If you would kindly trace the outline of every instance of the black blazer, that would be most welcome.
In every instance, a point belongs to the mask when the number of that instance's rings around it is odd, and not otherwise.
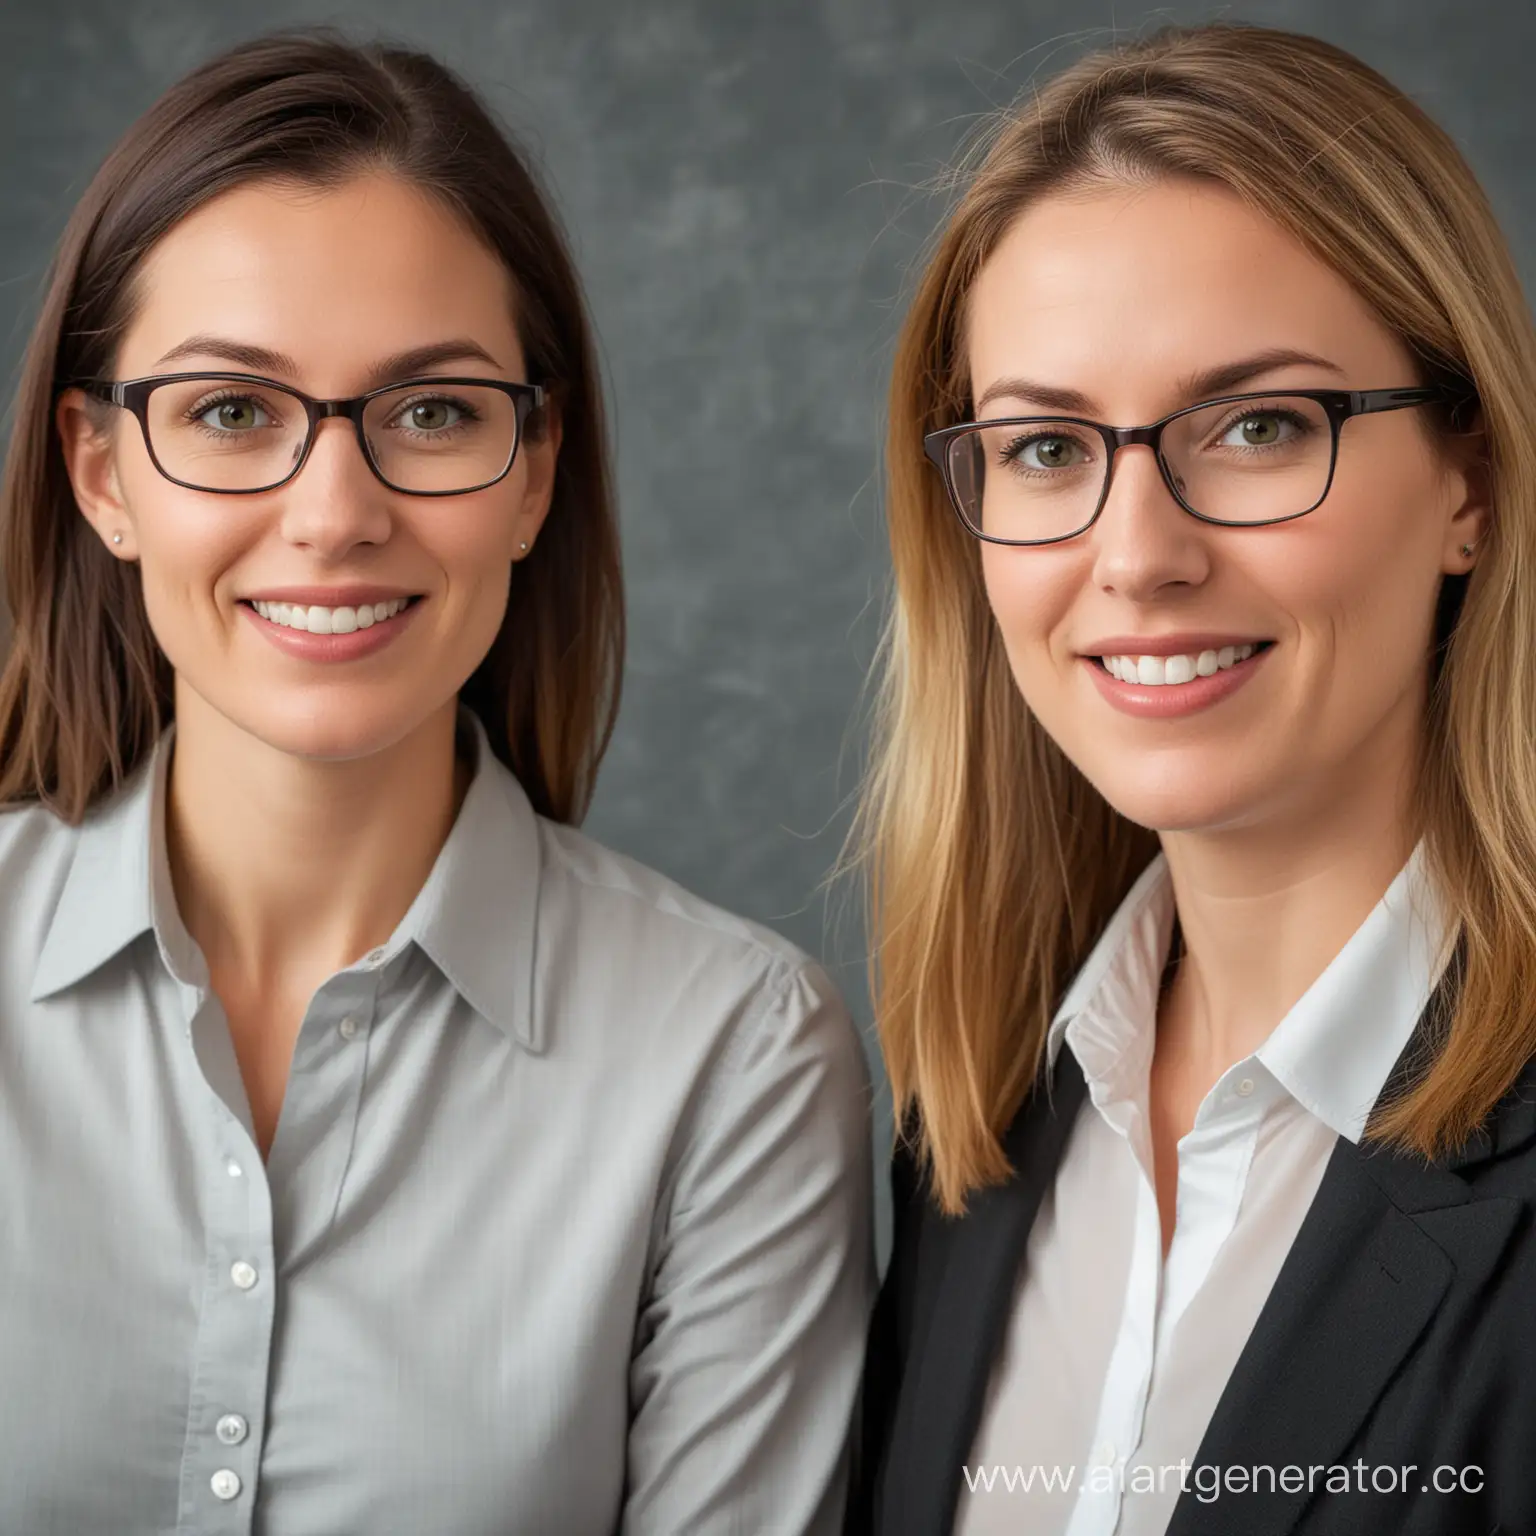
[[[1317,1492],[1296,1491],[1227,1492],[1201,1501],[1193,1475],[1175,1506],[1167,1536],[1536,1536],[1536,1064],[1534,1060],[1480,1131],[1460,1151],[1433,1164],[1339,1140],[1308,1213],[1213,1413],[1193,1464],[1220,1468],[1349,1466],[1352,1486],[1376,1468],[1414,1466],[1407,1492],[1324,1493],[1325,1472],[1314,1475]],[[963,1219],[939,1216],[904,1150],[893,1164],[894,1234],[891,1262],[872,1318],[848,1524],[849,1536],[948,1536],[1034,1216],[1054,1176],[1086,1085],[1071,1050],[1061,1049],[1049,1094],[1035,1086],[1005,1136],[1016,1177],[973,1198]],[[1428,1007],[1389,1079],[1388,1092],[1430,1040]],[[1419,1492],[1436,1467],[1466,1487],[1453,1492]]]

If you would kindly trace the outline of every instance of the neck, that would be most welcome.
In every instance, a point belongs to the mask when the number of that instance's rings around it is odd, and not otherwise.
[[[302,995],[389,938],[427,878],[460,807],[469,774],[454,756],[455,700],[392,747],[365,757],[343,761],[304,759],[262,743],[178,687],[177,724],[166,798],[166,832],[172,880],[181,919],[205,956],[216,990],[248,997]]]
[[[1371,761],[1354,764],[1326,788],[1297,786],[1291,807],[1259,824],[1224,830],[1168,833],[1162,837],[1175,895],[1183,952],[1159,1009],[1159,1049],[1170,1045],[1177,1058],[1214,1076],[1256,1050],[1322,973],[1379,901],[1412,852],[1420,833],[1412,817],[1411,780],[1401,765],[1412,761],[1412,733],[1383,728],[1368,749]]]

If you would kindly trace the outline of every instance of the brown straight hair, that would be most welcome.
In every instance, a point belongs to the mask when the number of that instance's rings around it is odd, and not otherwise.
[[[1429,873],[1461,926],[1460,989],[1437,1021],[1434,1060],[1371,1121],[1369,1138],[1430,1157],[1465,1142],[1536,1050],[1536,650],[1525,639],[1536,633],[1536,337],[1513,263],[1486,198],[1453,141],[1399,90],[1353,56],[1315,38],[1244,25],[1181,27],[1087,56],[994,123],[965,168],[955,209],[936,241],[901,333],[890,394],[886,502],[896,588],[882,653],[877,741],[853,842],[868,875],[878,1025],[900,1131],[915,1149],[942,1210],[963,1211],[968,1194],[1011,1173],[1000,1138],[1040,1071],[1049,1022],[1069,981],[1160,844],[1154,832],[1123,817],[1098,794],[1027,710],[1008,667],[981,579],[978,543],[960,526],[923,451],[923,435],[971,414],[963,327],[968,290],[996,244],[1033,199],[1085,184],[1193,176],[1229,188],[1297,238],[1353,286],[1418,358],[1424,382],[1463,385],[1481,402],[1494,516],[1472,576],[1443,578],[1413,813],[1424,832]]]
[[[429,56],[396,47],[354,45],[329,28],[276,34],[236,47],[198,68],[163,95],[113,149],[82,197],[62,237],[25,357],[0,499],[0,558],[14,631],[0,680],[0,805],[38,801],[73,824],[142,760],[173,713],[171,671],[150,630],[137,568],[109,555],[76,506],[52,416],[58,390],[76,380],[112,377],[117,348],[134,311],[136,277],[148,252],[177,222],[224,191],[262,179],[330,186],[381,169],[442,200],[502,260],[511,277],[530,382],[543,383],[559,406],[563,434],[550,510],[534,549],[522,563],[501,630],[460,696],[484,723],[494,754],[514,772],[540,814],[571,823],[584,814],[616,714],[624,645],[623,593],[606,432],[595,351],[581,289],[561,228],[525,159],[466,84]]]

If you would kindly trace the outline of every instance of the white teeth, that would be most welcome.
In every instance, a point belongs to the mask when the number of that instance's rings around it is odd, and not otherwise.
[[[407,606],[409,599],[401,598],[353,607],[328,608],[315,605],[299,605],[282,602],[253,601],[252,605],[261,617],[275,624],[315,634],[346,634],[372,626],[394,616]]]
[[[1190,682],[1197,676],[1209,676],[1219,670],[1225,670],[1253,655],[1257,647],[1254,643],[1235,647],[1229,646],[1192,655],[1156,656],[1107,656],[1102,659],[1107,671],[1118,680],[1149,686],[1175,685]]]

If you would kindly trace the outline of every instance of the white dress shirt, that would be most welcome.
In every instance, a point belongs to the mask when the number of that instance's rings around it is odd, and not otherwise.
[[[1166,858],[1159,854],[1131,889],[1066,995],[1049,1028],[1051,1065],[1065,1039],[1082,1069],[1089,1092],[1032,1228],[1003,1351],[997,1362],[961,1493],[956,1536],[1154,1536],[1165,1531],[1209,1420],[1318,1188],[1338,1136],[1358,1143],[1371,1110],[1448,960],[1455,935],[1424,873],[1422,842],[1357,931],[1256,1052],[1228,1068],[1210,1090],[1178,1145],[1176,1225],[1165,1262],[1153,1172],[1147,1097],[1159,988],[1172,936],[1174,905]]]
[[[305,1009],[270,1155],[262,1159],[223,1009],[175,904],[163,824],[170,732],[127,783],[74,828],[37,805],[0,813],[0,1532],[12,1536],[556,1536],[833,1536],[841,1527],[847,1429],[858,1383],[873,1276],[867,1074],[857,1034],[825,973],[783,939],[694,898],[660,876],[539,815],[466,711],[460,719],[476,775],[428,879],[390,939],[321,983]]]

